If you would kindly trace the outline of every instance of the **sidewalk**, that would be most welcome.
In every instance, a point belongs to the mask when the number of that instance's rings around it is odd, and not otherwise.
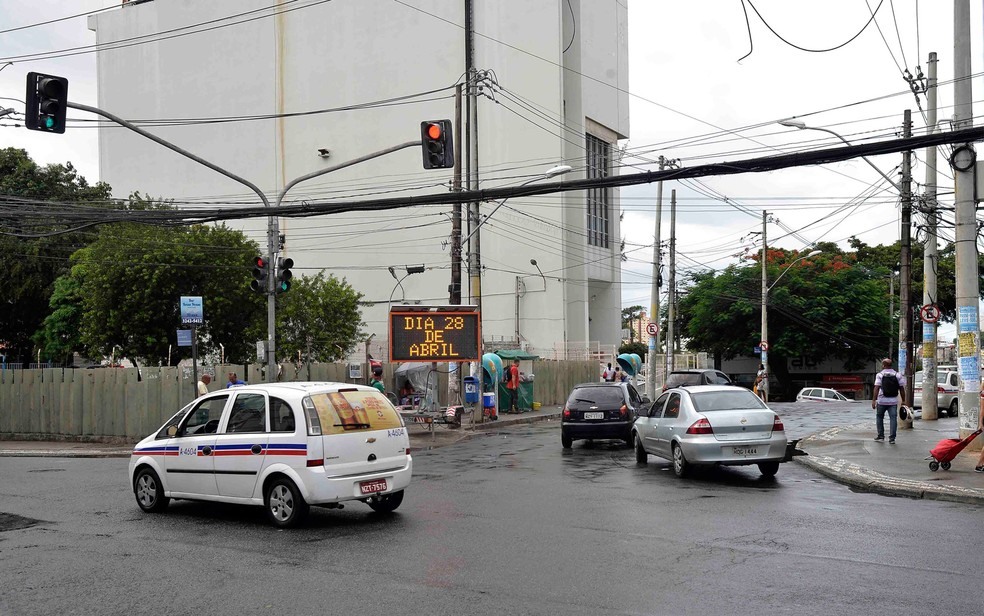
[[[873,422],[829,429],[801,440],[798,447],[810,455],[793,458],[795,461],[835,480],[862,490],[889,495],[952,501],[984,505],[984,473],[974,472],[978,452],[966,449],[953,460],[950,471],[939,470],[934,473],[929,467],[929,452],[942,439],[958,437],[958,426],[956,417],[932,421],[914,420],[912,430],[899,430],[895,444],[873,441],[874,429]]]
[[[950,470],[931,471],[928,464],[929,451],[942,439],[957,437],[957,418],[948,418],[932,421],[915,420],[913,430],[899,430],[896,445],[873,441],[873,427],[870,422],[833,428],[802,439],[798,447],[810,455],[795,457],[795,461],[837,481],[867,491],[889,495],[942,500],[984,505],[984,473],[973,472],[978,453],[965,450],[953,462]],[[425,424],[408,424],[412,452],[421,451],[453,444],[480,434],[496,431],[507,426],[545,421],[559,422],[561,407],[549,407],[517,415],[501,414],[498,420],[475,424],[465,415],[461,428],[449,428],[442,425],[433,425],[433,433]],[[62,441],[0,440],[0,456],[39,457],[130,457],[132,443],[111,444]]]
[[[526,412],[519,414],[500,414],[498,420],[474,424],[470,415],[464,415],[461,428],[452,428],[436,424],[432,426],[408,423],[407,428],[410,436],[411,452],[426,450],[459,442],[475,435],[498,430],[507,426],[551,420],[559,420],[562,407],[545,407],[537,411]],[[0,457],[56,457],[85,458],[130,457],[135,442],[127,442],[114,438],[112,443],[96,442],[25,440],[0,440]]]

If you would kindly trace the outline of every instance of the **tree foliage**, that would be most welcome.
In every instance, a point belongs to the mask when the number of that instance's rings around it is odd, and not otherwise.
[[[815,361],[831,358],[842,359],[846,370],[853,370],[883,355],[888,343],[891,326],[888,314],[888,297],[879,275],[857,265],[854,254],[844,254],[832,246],[822,254],[793,263],[800,255],[779,250],[767,251],[768,279],[773,286],[768,295],[769,353],[774,358],[801,357]],[[680,302],[682,327],[691,350],[712,352],[717,359],[751,354],[761,337],[761,269],[756,256],[751,264],[734,265],[719,273],[703,272],[692,276],[692,286]],[[777,368],[785,362],[775,361]],[[773,370],[781,378],[780,370]]]
[[[82,293],[81,340],[89,353],[107,355],[118,345],[126,356],[140,358],[149,363],[166,363],[170,354],[171,364],[190,354],[190,349],[176,347],[176,330],[181,328],[180,296],[203,296],[204,323],[198,327],[199,354],[214,352],[223,344],[226,360],[233,363],[249,362],[255,352],[255,341],[265,338],[265,298],[249,289],[251,258],[259,253],[258,245],[239,232],[222,226],[199,225],[179,228],[154,227],[125,223],[101,227],[96,240],[73,256],[72,277],[78,281]],[[137,207],[165,207],[138,202]]]
[[[0,229],[6,232],[0,238],[0,287],[4,290],[4,297],[0,304],[0,345],[5,346],[8,359],[23,361],[33,355],[32,337],[36,335],[49,311],[49,306],[56,279],[69,271],[69,256],[85,244],[91,236],[83,232],[62,233],[36,238],[12,236],[10,232],[39,235],[54,231],[57,220],[47,218],[43,207],[37,202],[49,202],[61,204],[108,202],[111,193],[108,185],[100,182],[92,187],[70,164],[38,166],[23,149],[0,149],[0,194],[8,199],[15,198],[24,199],[23,211],[14,216],[0,215]]]
[[[362,294],[358,292],[345,281],[320,273],[314,276],[306,276],[294,279],[290,291],[278,297],[279,303],[277,312],[278,354],[280,358],[304,357],[312,361],[332,362],[347,356],[364,337],[362,329],[365,324],[361,319]]]

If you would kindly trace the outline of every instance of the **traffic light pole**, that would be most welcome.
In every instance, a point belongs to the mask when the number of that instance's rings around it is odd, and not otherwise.
[[[267,365],[266,382],[275,382],[277,375],[277,364],[275,352],[276,310],[276,277],[272,264],[277,263],[279,240],[278,222],[275,213],[268,216],[267,247],[269,261],[271,265],[267,280],[268,312]],[[271,208],[268,198],[255,184],[153,134],[148,132],[113,114],[98,108],[82,104],[67,102],[66,107],[95,114],[112,121],[202,165],[207,167],[251,189],[261,200],[265,208]],[[279,193],[272,209],[276,211],[289,189],[301,182],[387,154],[403,149],[421,145],[420,139],[395,146],[324,169],[301,176],[288,183]]]

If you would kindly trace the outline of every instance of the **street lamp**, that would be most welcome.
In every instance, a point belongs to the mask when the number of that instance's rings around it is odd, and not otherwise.
[[[833,135],[849,146],[852,145],[849,141],[839,134],[827,128],[815,127],[807,126],[804,122],[791,119],[777,121],[779,124],[786,127],[791,127],[803,130],[812,130],[824,132]],[[902,193],[903,191],[900,185],[888,176],[869,159],[865,156],[861,156],[862,159],[892,185],[898,191]]]
[[[530,264],[537,268],[538,274],[532,274],[521,276],[516,276],[516,284],[515,315],[516,321],[515,325],[517,344],[521,344],[520,309],[520,300],[523,295],[522,290],[523,284],[522,280],[527,277],[531,277],[539,275],[543,281],[543,289],[536,291],[546,291],[546,279],[542,271],[538,265],[536,259],[530,259]]]
[[[764,391],[764,401],[768,403],[769,387],[768,339],[768,315],[767,311],[768,301],[768,293],[791,268],[798,262],[804,259],[821,254],[822,250],[814,250],[800,257],[789,263],[776,279],[769,285],[767,284],[766,257],[764,253],[761,265],[762,269],[762,303],[761,326],[761,362],[763,366],[765,377],[762,384],[760,384],[760,389]]]
[[[388,270],[393,277],[398,283],[394,286],[388,301],[388,307],[391,307],[392,299],[396,289],[398,286],[403,292],[402,301],[406,302],[405,291],[402,286],[402,281],[412,274],[423,273],[426,269],[424,265],[417,266],[406,266],[405,269],[406,273],[402,277],[398,277],[393,266],[389,266]],[[388,315],[389,310],[387,312]]]

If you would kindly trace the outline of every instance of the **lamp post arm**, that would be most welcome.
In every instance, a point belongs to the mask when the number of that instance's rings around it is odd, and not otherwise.
[[[888,176],[869,159],[865,156],[861,156],[862,159],[880,175],[889,182],[891,186],[897,190],[900,194],[904,192],[901,185]],[[812,130],[824,132],[833,135],[838,138],[844,143],[849,146],[854,145],[839,134],[829,129],[819,127],[805,126],[804,130]]]

